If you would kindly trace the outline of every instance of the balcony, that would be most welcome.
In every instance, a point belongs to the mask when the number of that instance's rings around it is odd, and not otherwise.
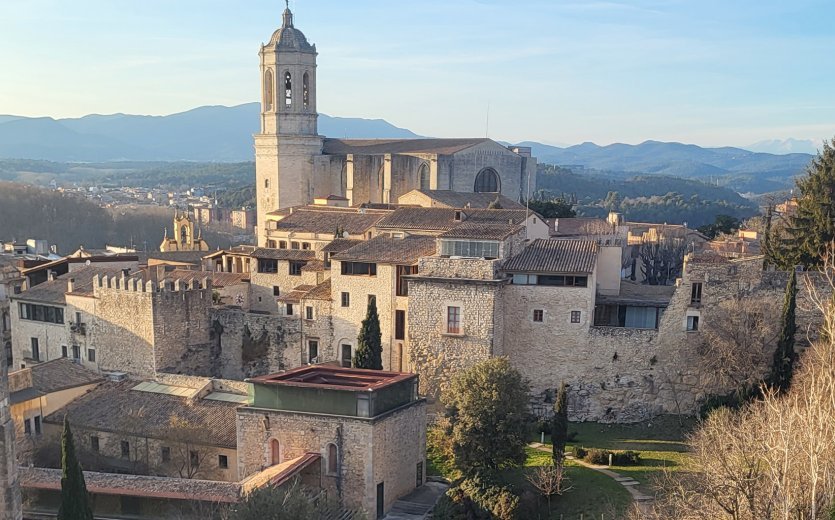
[[[86,323],[82,322],[75,322],[71,321],[69,324],[71,333],[86,336]]]

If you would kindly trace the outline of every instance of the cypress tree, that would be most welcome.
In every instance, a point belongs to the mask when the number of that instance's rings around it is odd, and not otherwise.
[[[564,458],[568,432],[567,399],[566,383],[562,382],[558,391],[554,405],[554,414],[552,420],[551,437],[553,449],[552,457],[555,465],[561,464]]]
[[[358,338],[358,344],[354,359],[354,367],[359,368],[382,370],[382,353],[381,332],[379,319],[377,311],[375,298],[369,298],[366,318],[363,320]]]
[[[778,266],[787,270],[799,265],[809,268],[820,267],[827,246],[835,239],[835,138],[830,142],[824,142],[823,148],[811,162],[804,177],[798,179],[796,183],[798,192],[796,214],[790,217],[780,244],[769,244],[769,248],[777,249],[772,253]]]
[[[58,520],[93,520],[93,516],[82,469],[76,455],[72,433],[70,427],[69,421],[65,415],[61,444],[62,448],[61,502],[57,516]]]
[[[781,321],[781,329],[776,350],[774,356],[769,384],[780,392],[787,390],[791,381],[793,367],[797,356],[794,348],[795,344],[796,323],[795,318],[797,285],[796,272],[792,270],[787,284]]]

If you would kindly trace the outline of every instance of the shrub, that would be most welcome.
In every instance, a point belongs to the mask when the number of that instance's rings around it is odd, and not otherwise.
[[[578,436],[578,432],[576,431],[569,431],[566,437],[566,441],[569,442],[574,442]]]
[[[575,457],[591,464],[600,465],[608,465],[609,461],[609,455],[612,454],[612,464],[619,466],[641,465],[640,453],[632,450],[609,450],[594,448],[587,449],[582,447],[577,446],[573,449]]]
[[[519,497],[514,494],[506,488],[489,483],[479,477],[475,477],[461,481],[457,486],[449,489],[434,508],[432,517],[437,520],[514,520],[519,518]]]

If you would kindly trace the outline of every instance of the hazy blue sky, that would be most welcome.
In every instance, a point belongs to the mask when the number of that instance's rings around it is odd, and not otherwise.
[[[382,118],[421,134],[440,136],[484,136],[487,107],[490,103],[489,136],[510,141],[535,140],[552,143],[607,142],[637,143],[647,139],[675,140],[705,145],[746,145],[762,139],[793,137],[818,141],[835,135],[835,67],[831,66],[835,39],[835,16],[830,2],[794,0],[767,1],[707,0],[668,1],[434,0],[299,0],[291,2],[297,25],[318,48],[319,111],[333,115]],[[168,114],[207,104],[238,104],[258,99],[258,48],[280,24],[283,0],[0,0],[0,113],[68,117],[94,113]]]

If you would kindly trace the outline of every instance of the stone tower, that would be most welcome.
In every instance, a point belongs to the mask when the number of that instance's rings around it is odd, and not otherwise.
[[[262,90],[261,133],[255,134],[258,240],[259,246],[265,246],[264,226],[266,214],[277,209],[309,203],[312,197],[313,157],[322,154],[323,138],[317,133],[316,87],[316,47],[308,42],[303,33],[294,27],[293,15],[288,6],[284,11],[282,25],[260,49],[260,73]]]
[[[20,520],[22,516],[21,494],[19,486],[16,456],[15,451],[15,429],[9,409],[9,388],[8,369],[5,356],[0,356],[0,520]]]

